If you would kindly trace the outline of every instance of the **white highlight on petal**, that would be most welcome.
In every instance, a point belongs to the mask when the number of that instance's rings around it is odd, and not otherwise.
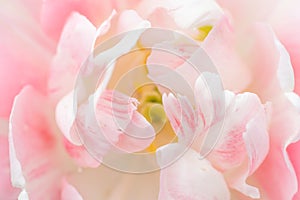
[[[116,10],[113,10],[109,17],[100,25],[96,32],[96,35],[93,42],[92,49],[93,51],[97,38],[98,37],[104,35],[106,33],[107,33],[111,26],[111,20],[115,17],[117,13]]]
[[[10,163],[11,177],[11,181],[13,186],[19,188],[25,188],[25,184],[26,182],[24,177],[22,173],[22,168],[20,163],[16,155],[13,139],[13,135],[11,131],[12,128],[10,123],[9,128],[9,133],[8,137],[9,141],[9,153]]]
[[[279,60],[279,62],[277,72],[277,76],[279,80],[280,85],[284,92],[292,92],[294,89],[294,83],[295,85],[294,77],[294,73],[290,58],[289,54],[285,48],[277,38],[275,38],[275,43],[280,55]]]
[[[71,129],[73,124],[76,117],[75,114],[77,110],[76,104],[75,106],[74,103],[74,91],[71,91],[71,92],[62,98],[57,105],[55,115],[57,124],[60,129],[64,135],[69,141],[75,145],[81,145],[82,143],[79,137],[71,133]]]
[[[18,200],[29,200],[29,197],[27,192],[25,192],[27,191],[23,189],[19,195],[18,198]]]
[[[288,99],[296,108],[299,113],[300,113],[300,98],[296,93],[292,92],[289,92],[285,93],[285,95]]]
[[[10,170],[12,186],[16,187],[17,188],[23,189],[21,193],[19,195],[18,200],[25,200],[29,199],[25,190],[26,181],[24,177],[21,164],[17,157],[16,153],[13,139],[12,126],[12,115],[10,115],[9,124],[8,143],[9,141],[9,154],[10,166]],[[15,103],[12,108],[11,114],[12,113],[14,113],[15,105]],[[19,97],[17,96],[16,96],[15,99]]]

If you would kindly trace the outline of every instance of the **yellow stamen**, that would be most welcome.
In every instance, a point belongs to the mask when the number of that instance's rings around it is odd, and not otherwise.
[[[204,41],[207,36],[212,29],[213,27],[210,25],[204,25],[206,26],[202,26],[198,28],[198,33],[196,37],[195,38],[195,39],[200,41]]]
[[[140,103],[138,107],[138,111],[151,123],[155,130],[157,134],[152,144],[142,152],[150,152],[154,153],[158,147],[177,141],[177,138],[170,125],[167,119],[162,103],[162,99],[161,95],[159,91],[155,85],[147,85],[137,89],[134,97],[138,99]]]

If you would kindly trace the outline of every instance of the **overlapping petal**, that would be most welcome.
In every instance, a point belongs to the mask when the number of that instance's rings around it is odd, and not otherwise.
[[[46,97],[40,94],[31,87],[25,87],[15,99],[12,113],[10,118],[9,143],[12,184],[16,187],[20,188],[24,191],[19,195],[28,195],[30,199],[41,199],[45,198],[45,194],[48,194],[46,198],[50,199],[59,198],[60,192],[60,186],[57,184],[60,180],[63,170],[61,167],[62,156],[59,151],[58,144],[57,135],[55,135],[55,130],[54,121],[52,121],[50,116],[54,114],[51,110],[51,105]]]
[[[183,156],[178,158],[175,162],[168,166],[165,165],[170,162],[168,161],[172,155],[178,151],[182,151],[182,146],[177,144],[170,144],[160,148],[157,153],[157,159],[160,166],[162,168],[160,174],[160,191],[158,199],[163,200],[192,200],[205,199],[209,200],[218,199],[223,200],[230,199],[230,195],[229,190],[222,174],[213,168],[211,164],[206,160],[200,159],[199,154],[193,150],[188,150]]]

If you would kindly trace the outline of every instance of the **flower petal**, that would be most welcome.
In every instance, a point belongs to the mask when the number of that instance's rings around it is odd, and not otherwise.
[[[56,0],[44,0],[43,3],[41,13],[41,23],[43,27],[47,34],[51,36],[55,39],[58,39],[65,23],[72,12],[76,12],[81,13],[89,19],[93,24],[98,25],[100,24],[109,16],[113,9],[112,3],[105,2],[101,1],[90,0],[86,1],[78,0],[80,1],[76,1],[62,0],[64,1]]]
[[[61,198],[59,199],[64,200],[71,200],[69,199],[76,200],[83,200],[83,199],[76,189],[65,180],[64,180],[62,184],[62,189]]]
[[[58,166],[63,165],[60,163],[60,154],[57,142],[57,137],[54,130],[55,124],[52,120],[53,114],[51,111],[52,106],[46,97],[40,94],[31,87],[25,87],[15,99],[14,105],[10,119],[10,144],[9,142],[12,179],[13,185],[24,189],[20,196],[24,195],[28,192],[30,199],[43,199],[47,193],[47,198],[54,199],[58,198],[60,189],[57,183],[60,179],[61,174],[63,169]]]
[[[105,91],[101,96],[98,101],[96,113],[96,118],[103,130],[103,133],[108,140],[110,142],[125,151],[133,152],[145,149],[146,147],[150,145],[154,138],[155,133],[153,128],[150,123],[146,121],[144,117],[136,111],[137,107],[137,100],[129,97],[118,92],[114,91]]]
[[[299,186],[300,180],[300,161],[298,153],[300,150],[300,143],[298,139],[298,142],[295,143],[290,145],[289,146],[287,149],[289,157],[293,166],[297,177],[298,185],[298,190],[295,195],[294,194],[293,200],[296,200],[300,198],[300,184]]]
[[[166,114],[170,122],[172,127],[179,139],[179,143],[191,144],[191,143],[196,136],[196,132],[200,127],[199,128],[197,117],[191,105],[187,99],[186,97],[179,96],[177,99],[173,94],[169,94],[169,95],[164,94],[163,97],[163,103]]]
[[[300,34],[300,30],[299,26],[294,26],[294,24],[299,24],[300,20],[300,16],[297,8],[300,6],[300,2],[296,0],[289,1],[279,1],[277,6],[270,17],[269,21],[273,28],[276,35],[288,52],[291,59],[291,61],[295,74],[295,91],[300,95],[300,58],[299,54],[300,42],[300,38],[296,36]]]
[[[280,55],[279,60],[279,62],[277,72],[278,79],[282,90],[285,92],[292,92],[294,89],[294,73],[290,58],[289,54],[285,48],[276,37],[275,39],[275,43]]]
[[[71,129],[73,124],[76,117],[76,110],[74,107],[74,100],[72,100],[76,97],[74,95],[74,91],[72,91],[61,99],[58,103],[56,107],[56,113],[55,111],[56,117],[56,121],[60,129],[64,135],[69,141],[75,145],[80,145],[82,144],[80,140],[76,134],[72,134]]]
[[[101,161],[108,151],[112,150],[130,153],[142,150],[148,147],[154,139],[155,133],[153,128],[150,123],[146,121],[144,117],[136,111],[136,106],[137,100],[115,91],[104,91],[97,101],[97,106],[94,111],[93,104],[93,100],[88,104],[84,104],[79,107],[78,113],[75,124],[76,128],[71,130],[77,130],[79,135],[88,151],[100,161]]]
[[[264,115],[264,108],[259,99],[255,94],[249,93],[242,93],[244,94],[239,94],[234,97],[231,102],[226,109],[226,115],[225,122],[223,130],[224,131],[218,143],[213,152],[209,155],[214,164],[216,164],[220,169],[225,170],[235,167],[239,166],[244,160],[246,155],[246,147],[244,142],[243,135],[246,130],[246,127],[250,120],[254,118],[257,113],[260,113],[260,115]],[[265,120],[265,124],[267,123]],[[266,126],[262,126],[266,128]]]
[[[0,41],[1,45],[0,56],[0,93],[6,95],[1,95],[0,102],[0,117],[8,118],[11,110],[14,98],[26,84],[31,84],[37,89],[42,92],[46,92],[46,84],[48,67],[52,57],[54,49],[54,44],[42,31],[38,23],[26,9],[27,5],[23,5],[23,2],[10,1],[3,3],[0,9],[1,15],[0,30]]]
[[[261,189],[262,199],[270,199],[275,200],[288,199],[292,199],[294,195],[297,191],[297,177],[290,161],[286,150],[289,145],[299,139],[299,123],[300,117],[293,106],[288,101],[284,96],[280,96],[282,97],[276,99],[272,102],[273,106],[272,118],[271,118],[269,134],[270,132],[270,150],[266,158],[263,163],[253,175],[253,177],[259,185]],[[277,180],[278,173],[281,173],[281,178],[279,182]]]
[[[260,195],[258,189],[245,183],[247,178],[254,173],[259,166],[261,165],[267,154],[269,149],[269,138],[267,130],[267,117],[264,106],[261,103],[259,99],[255,94],[249,93],[243,93],[235,96],[234,94],[226,95],[229,99],[229,103],[227,103],[226,114],[223,130],[224,131],[215,147],[208,157],[212,164],[222,171],[227,174],[226,179],[231,187],[252,198],[259,198]]]
[[[168,158],[173,156],[172,155],[178,151],[182,151],[180,145],[176,144],[169,144],[158,149],[157,156],[158,162],[161,168],[160,179],[160,191],[158,199],[163,200],[197,200],[201,199],[214,200],[223,200],[230,199],[230,194],[225,181],[221,173],[214,169],[211,165],[207,160],[201,160],[198,153],[192,150],[188,150],[184,155],[177,160],[170,166],[165,166],[166,163],[169,163]]]
[[[219,6],[214,1],[200,0],[202,1],[194,0],[190,0],[183,2],[179,0],[168,0],[164,1],[160,0],[154,1],[143,1],[141,5],[137,9],[143,11],[142,15],[146,18],[156,10],[161,8],[166,9],[167,13],[172,16],[178,27],[182,29],[194,28],[195,27],[208,19],[212,20],[216,20],[221,14],[221,10]]]
[[[242,27],[243,25],[246,26],[250,23],[257,21],[260,21],[266,19],[273,10],[278,4],[276,3],[280,1],[276,1],[266,0],[262,2],[258,0],[248,1],[243,0],[238,2],[231,0],[216,0],[223,9],[228,10],[233,17],[238,26]]]
[[[208,35],[204,41],[202,45],[203,48],[210,57],[214,63],[219,73],[225,88],[235,92],[237,91],[239,92],[243,90],[251,82],[250,70],[245,64],[238,54],[236,50],[238,48],[236,44],[238,39],[235,31],[231,21],[227,16],[223,16],[213,28]]]
[[[225,114],[225,99],[224,92],[222,87],[222,83],[219,76],[216,74],[208,72],[203,72],[197,79],[195,83],[194,89],[196,105],[196,108],[201,116],[205,127],[207,128],[211,126],[212,123],[223,119]]]
[[[10,172],[9,154],[9,150],[8,137],[6,136],[1,135],[2,133],[2,129],[0,128],[0,158],[1,156],[0,163],[0,175],[1,179],[0,184],[0,199],[14,200],[17,199],[19,193],[20,193],[19,189],[14,188],[11,183]]]
[[[93,158],[87,151],[83,145],[80,137],[78,132],[73,125],[76,117],[77,108],[74,108],[75,104],[74,103],[74,90],[60,100],[56,107],[56,113],[55,111],[57,125],[65,136],[64,140],[63,138],[65,148],[66,150],[79,166],[84,167],[98,167],[100,163]]]
[[[244,168],[239,171],[239,178],[234,178],[228,177],[230,183],[229,183],[231,187],[236,189],[247,196],[254,198],[260,198],[260,194],[258,188],[247,184],[246,181],[249,176],[253,174],[262,163],[267,155],[269,148],[269,138],[266,125],[267,125],[266,120],[265,112],[261,110],[246,126],[246,130],[243,134],[243,138],[247,152],[248,159],[246,167],[241,167]]]
[[[56,55],[53,60],[52,65],[50,77],[48,83],[50,92],[54,93],[54,94],[58,93],[59,97],[69,91],[74,87],[76,76],[82,63],[86,60],[92,51],[94,41],[96,37],[96,28],[87,18],[83,16],[78,13],[72,13],[65,25],[58,44],[57,49]]]

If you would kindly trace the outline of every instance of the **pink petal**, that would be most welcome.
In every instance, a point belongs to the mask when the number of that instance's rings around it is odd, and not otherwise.
[[[273,113],[272,115],[269,133],[270,133],[270,150],[264,162],[263,163],[254,174],[253,177],[260,186],[261,189],[262,199],[272,199],[276,200],[287,199],[292,199],[294,195],[297,191],[297,177],[293,168],[292,164],[289,159],[286,149],[291,143],[296,141],[299,137],[299,124],[300,116],[283,95],[281,98],[278,98],[273,101]],[[277,180],[278,174],[280,174],[280,181]]]
[[[240,91],[244,89],[249,84],[251,79],[250,71],[245,64],[236,51],[237,47],[237,41],[238,37],[235,35],[235,31],[229,18],[223,15],[223,18],[215,25],[206,38],[203,43],[202,47],[210,57],[214,63],[222,79],[223,84],[225,89],[229,89],[233,91]]]
[[[65,140],[66,148],[70,155],[75,159],[78,164],[85,166],[85,165],[89,166],[89,163],[92,163],[91,167],[97,167],[105,154],[110,148],[110,145],[105,138],[100,130],[94,115],[92,107],[88,104],[83,104],[78,108],[78,112],[75,121],[70,130],[70,135],[78,135],[82,145],[75,145],[68,140]],[[92,155],[94,156],[96,160],[94,162],[89,162],[93,160]],[[82,162],[87,160],[88,162]]]
[[[83,199],[76,189],[65,180],[64,180],[62,184],[62,187],[61,198],[59,199],[64,200],[71,200],[69,199],[76,200],[83,200]]]
[[[74,100],[72,100],[76,97],[74,96],[74,92],[72,91],[61,99],[58,103],[56,107],[56,110],[55,115],[57,124],[60,129],[66,138],[72,143],[76,145],[81,145],[81,143],[80,139],[76,134],[72,134],[71,129],[74,122],[75,118],[76,111],[74,107]]]
[[[201,120],[203,121],[205,128],[207,128],[211,126],[211,124],[224,118],[225,110],[225,97],[220,78],[217,74],[215,74],[207,72],[203,72],[197,79],[195,83],[194,89],[196,106],[197,111],[198,111],[202,118]]]
[[[179,0],[174,1],[170,0],[163,1],[159,0],[154,1],[144,1],[139,5],[138,10],[141,11],[142,16],[147,17],[158,9],[164,9],[167,11],[168,15],[172,16],[172,17],[179,28],[184,29],[192,28],[200,24],[204,21],[207,22],[208,20],[212,21],[218,18],[221,14],[221,10],[217,4],[213,1],[202,1],[188,0],[184,2]]]
[[[140,0],[120,1],[116,2],[114,1],[110,1],[84,0],[73,1],[71,0],[62,0],[64,1],[56,0],[47,0],[43,2],[41,14],[41,22],[43,27],[47,34],[51,35],[54,39],[58,39],[63,28],[65,22],[72,12],[76,12],[80,13],[88,18],[95,26],[99,26],[110,14],[114,9],[120,12],[127,9],[131,9],[137,6]]]
[[[154,45],[155,49],[151,53],[147,60],[147,68],[149,72],[149,78],[155,82],[155,83],[163,85],[168,88],[172,88],[173,91],[182,95],[187,96],[190,101],[194,104],[195,99],[193,93],[193,89],[196,81],[199,76],[202,72],[212,72],[216,73],[216,70],[214,66],[206,52],[195,43],[195,41],[190,41],[184,38],[182,39],[185,43],[183,45],[181,40],[177,38],[173,38],[174,42],[165,42],[155,41],[155,42],[159,43]],[[169,36],[164,39],[171,40],[173,36]],[[164,92],[162,88],[160,92]],[[159,37],[163,38],[163,36],[159,36]],[[178,84],[179,81],[182,84]]]
[[[92,157],[92,156],[83,145],[80,145],[78,146],[71,143],[66,139],[64,139],[64,146],[69,155],[75,162],[78,166],[83,167],[88,167],[95,168],[99,167],[100,163],[99,161]]]
[[[262,163],[267,155],[269,148],[269,138],[266,125],[266,119],[264,111],[260,111],[246,126],[246,130],[243,134],[243,139],[246,147],[248,159],[247,163],[247,167],[243,167],[239,172],[239,178],[232,177],[234,178],[228,177],[229,183],[231,187],[236,189],[246,195],[253,198],[259,198],[260,196],[259,190],[255,187],[247,184],[246,181],[249,176],[253,174]]]
[[[81,1],[77,1],[63,0],[64,1],[56,0],[47,0],[43,2],[41,14],[41,22],[43,27],[45,31],[55,39],[58,39],[60,35],[64,25],[67,19],[72,12],[78,12],[87,17],[94,25],[98,25],[102,23],[110,14],[113,9],[112,3],[108,2],[91,0],[85,1],[79,0]]]
[[[22,3],[18,3],[13,1],[8,1],[3,4],[0,9],[1,15],[0,30],[0,41],[1,45],[0,56],[0,93],[6,95],[1,95],[0,102],[0,116],[7,118],[10,113],[14,98],[26,84],[30,84],[40,91],[45,93],[46,89],[47,72],[54,49],[54,43],[42,32],[38,22],[30,15]]]
[[[96,116],[97,120],[100,124],[104,131],[103,133],[108,140],[114,144],[115,143],[121,150],[126,151],[132,152],[137,151],[144,149],[151,144],[154,138],[155,133],[153,128],[150,123],[146,121],[144,117],[136,111],[137,107],[137,100],[129,97],[118,92],[114,91],[105,91],[101,96],[97,104]]]
[[[56,121],[58,126],[66,138],[63,139],[64,143],[65,149],[78,165],[82,167],[98,167],[100,163],[92,157],[86,149],[82,144],[82,140],[79,135],[78,130],[73,126],[76,116],[76,110],[74,107],[74,98],[75,100],[74,92],[70,92],[70,93],[61,99],[57,105],[55,114],[56,116]]]
[[[295,91],[300,95],[300,85],[299,87],[300,79],[300,65],[299,52],[298,50],[300,46],[300,40],[297,36],[300,34],[300,30],[299,26],[294,26],[294,24],[299,24],[300,20],[300,16],[298,10],[298,8],[300,5],[299,1],[295,0],[289,1],[280,1],[270,17],[269,23],[271,23],[275,33],[287,50],[291,58],[291,62],[295,73],[295,80],[296,82],[295,87]]]
[[[240,165],[244,161],[246,154],[247,156],[245,142],[243,137],[250,137],[246,135],[243,136],[246,131],[247,125],[256,115],[258,112],[260,115],[264,115],[264,110],[263,106],[258,98],[255,94],[249,93],[244,93],[235,96],[231,101],[231,102],[226,109],[226,116],[224,124],[223,133],[217,145],[212,153],[210,157],[214,164],[215,164],[223,170],[226,170]],[[266,120],[264,125],[262,122],[263,127],[266,129]]]
[[[248,31],[254,32],[253,37],[252,45],[248,48],[247,65],[251,68],[253,77],[252,82],[248,89],[249,90],[254,92],[259,95],[262,101],[266,101],[277,95],[279,95],[282,91],[282,86],[292,84],[280,83],[280,79],[283,80],[280,76],[278,78],[278,73],[287,72],[285,68],[289,68],[288,56],[284,55],[284,49],[279,45],[277,40],[271,27],[265,24],[261,23],[255,23]],[[259,66],[264,66],[263,68]],[[290,72],[286,74],[290,74]],[[284,74],[281,75],[285,76]]]
[[[299,138],[300,134],[300,130],[299,129],[298,134],[297,142],[294,143],[289,145],[287,149],[288,154],[291,162],[295,171],[297,177],[298,185],[298,190],[295,195],[294,194],[293,200],[296,200],[300,198],[300,161],[298,153],[300,150],[300,143]],[[296,108],[298,113],[300,113],[300,100],[299,96],[294,93],[287,93],[286,95],[290,101],[295,107]]]
[[[14,104],[10,120],[11,125],[10,130],[10,158],[11,164],[13,185],[25,189],[21,195],[23,195],[27,192],[31,200],[32,199],[43,199],[46,193],[50,199],[57,199],[59,195],[59,185],[57,185],[61,175],[62,169],[58,167],[61,153],[58,150],[57,138],[54,134],[54,121],[52,120],[53,114],[51,111],[51,105],[46,97],[40,94],[31,87],[25,87],[16,98]]]
[[[182,151],[180,145],[176,144],[169,144],[159,149],[157,153],[157,157],[158,163],[162,169],[160,175],[160,187],[159,200],[194,200],[205,199],[209,200],[218,199],[223,200],[230,199],[230,194],[225,181],[221,173],[214,169],[211,165],[207,160],[201,160],[198,153],[192,150],[188,150],[184,155],[177,160],[177,158],[171,166],[167,166],[164,164],[169,163],[169,158],[173,155],[178,151]]]
[[[142,150],[148,147],[153,141],[155,133],[153,128],[150,123],[146,121],[144,117],[136,111],[137,100],[115,91],[104,91],[101,95],[97,102],[95,109],[93,107],[93,102],[83,104],[79,108],[75,125],[78,132],[83,143],[89,152],[101,161],[104,156],[112,149],[123,152],[134,152]]]
[[[194,98],[192,86],[190,85],[187,77],[185,77],[181,74],[175,70],[168,68],[164,66],[159,66],[155,65],[147,64],[147,68],[149,72],[149,78],[155,83],[159,85],[163,85],[166,88],[170,88],[176,93],[186,96],[190,101],[194,101]],[[161,93],[165,92],[162,88]]]
[[[125,173],[108,167],[102,164],[99,168],[95,169],[84,169],[79,173],[74,174],[67,179],[70,184],[77,188],[83,199],[92,200],[113,200],[118,199],[122,200],[133,199],[131,200],[140,199],[157,199],[158,195],[159,183],[159,172],[151,173],[139,174]]]
[[[71,90],[74,86],[77,74],[80,68],[83,63],[88,57],[92,51],[94,43],[96,36],[96,29],[94,25],[85,17],[77,13],[72,13],[63,29],[57,48],[57,51],[52,63],[51,74],[48,82],[50,92],[60,96]]]
[[[191,144],[192,140],[196,137],[196,131],[201,128],[199,124],[198,125],[197,117],[192,107],[186,97],[179,96],[178,98],[175,98],[173,94],[169,94],[169,95],[164,94],[163,97],[163,103],[166,114],[170,122],[173,129],[177,135],[179,139],[179,142],[182,142],[186,144]]]
[[[267,120],[265,110],[259,99],[255,94],[249,93],[244,93],[234,96],[230,95],[230,103],[227,104],[225,122],[223,130],[224,131],[220,139],[214,148],[211,154],[209,154],[208,159],[219,169],[228,174],[227,180],[231,188],[236,189],[244,194],[253,198],[259,198],[260,195],[258,189],[245,183],[247,178],[261,165],[267,154],[269,149],[269,138],[267,130]]]
[[[0,127],[0,170],[0,175],[1,179],[0,184],[0,199],[14,200],[17,199],[18,195],[20,192],[20,190],[12,187],[10,176],[10,171],[9,152],[8,137],[1,134],[4,134],[3,130]]]
[[[276,3],[280,1],[274,1],[268,0],[262,1],[256,0],[250,1],[244,0],[237,2],[233,0],[217,0],[217,1],[224,10],[228,10],[233,17],[236,24],[237,22],[240,27],[247,25],[249,23],[257,21],[261,21],[267,18],[268,16],[272,11],[278,4]],[[259,8],[261,9],[256,9]]]
[[[296,200],[300,198],[300,166],[300,161],[298,152],[300,151],[300,143],[299,141],[295,143],[290,145],[287,150],[289,155],[289,157],[292,163],[297,177],[298,185],[298,189],[296,193],[293,198],[293,200]]]

